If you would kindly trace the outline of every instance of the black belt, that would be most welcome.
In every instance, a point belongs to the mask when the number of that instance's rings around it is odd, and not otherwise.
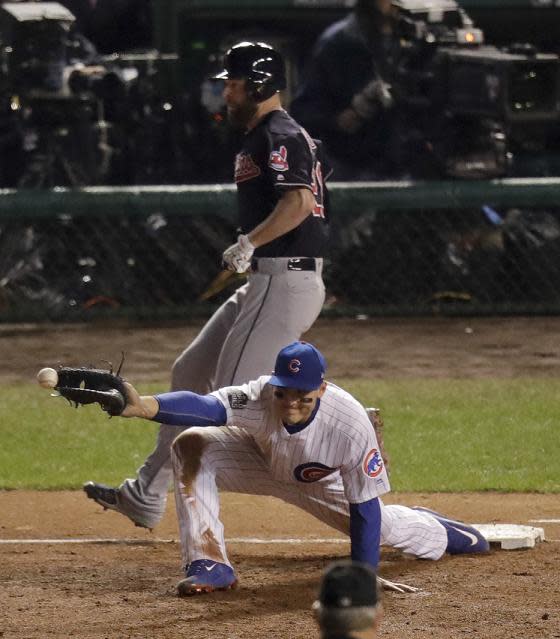
[[[317,263],[315,258],[306,257],[304,258],[291,258],[287,259],[285,268],[289,271],[317,271]],[[251,265],[252,272],[259,272],[259,258],[252,258]],[[265,260],[268,258],[263,258],[261,259]]]

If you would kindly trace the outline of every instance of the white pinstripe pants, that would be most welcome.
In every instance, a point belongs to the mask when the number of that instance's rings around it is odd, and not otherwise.
[[[198,427],[185,431],[173,442],[171,455],[175,481],[175,495],[179,526],[183,566],[195,560],[205,558],[230,565],[225,547],[224,528],[219,516],[219,501],[218,490],[276,497],[301,508],[337,530],[349,535],[349,509],[340,476],[308,484],[299,484],[279,481],[272,476],[264,458],[251,436],[241,429],[222,427]],[[381,542],[421,558],[438,559],[444,554],[447,544],[447,535],[444,527],[431,515],[398,505],[385,505],[381,504]]]

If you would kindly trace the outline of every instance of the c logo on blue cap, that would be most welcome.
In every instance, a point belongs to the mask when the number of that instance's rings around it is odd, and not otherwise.
[[[299,373],[301,364],[300,360],[296,359],[292,359],[289,363],[288,365],[288,369],[293,373]]]

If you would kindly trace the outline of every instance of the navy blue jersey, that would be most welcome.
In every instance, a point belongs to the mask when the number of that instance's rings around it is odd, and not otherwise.
[[[235,178],[238,196],[238,211],[241,233],[248,233],[270,214],[286,190],[303,187],[312,190],[316,200],[315,209],[297,228],[267,244],[256,249],[255,257],[322,257],[325,253],[328,234],[328,206],[325,182],[327,170],[322,160],[319,142],[312,139],[302,127],[284,110],[276,110],[267,114],[246,136],[243,147],[236,157],[235,168]]]

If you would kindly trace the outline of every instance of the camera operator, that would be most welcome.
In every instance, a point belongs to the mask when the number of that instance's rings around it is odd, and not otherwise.
[[[390,86],[394,68],[399,56],[400,46],[391,0],[357,0],[355,7],[349,15],[327,28],[317,40],[301,87],[291,105],[291,113],[315,136],[322,139],[337,181],[393,178],[400,173],[394,154],[393,100]]]
[[[151,47],[153,37],[152,0],[59,0],[62,4],[72,12],[76,18],[76,28],[95,45],[96,49],[102,54],[107,54]]]
[[[88,35],[96,45],[100,52],[109,54],[118,51],[127,51],[152,47],[153,29],[151,0],[96,0],[95,8],[91,16]]]
[[[60,4],[67,8],[74,16],[76,20],[75,25],[76,30],[82,33],[87,29],[90,17],[95,5],[91,0],[60,0]]]

